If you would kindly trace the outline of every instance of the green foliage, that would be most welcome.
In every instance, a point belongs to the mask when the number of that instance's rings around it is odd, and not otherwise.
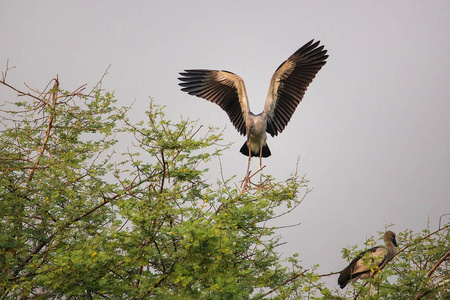
[[[305,269],[296,255],[282,260],[276,250],[282,242],[274,228],[266,225],[273,219],[289,212],[301,203],[300,191],[307,193],[306,181],[294,174],[282,183],[267,175],[260,184],[239,187],[230,179],[209,183],[207,171],[208,162],[219,156],[226,147],[217,145],[222,136],[213,128],[205,128],[187,120],[169,121],[164,114],[164,108],[151,102],[145,121],[130,120],[129,108],[117,107],[114,95],[96,88],[86,95],[81,88],[73,92],[63,91],[55,78],[44,91],[23,92],[8,85],[3,77],[2,86],[17,91],[23,101],[10,104],[13,108],[1,111],[0,154],[0,299],[101,299],[159,298],[180,299],[343,299],[348,296],[364,299],[407,299],[422,295],[428,299],[448,297],[448,258],[442,260],[449,248],[449,226],[431,234],[428,229],[419,235],[409,231],[398,234],[400,243],[407,244],[388,266],[376,278],[368,280],[375,286],[375,296],[371,296],[366,281],[356,281],[345,291],[327,288],[322,280],[325,275],[316,274],[318,265]],[[351,260],[360,250],[355,246],[344,250],[344,257]]]
[[[305,181],[294,175],[282,183],[268,177],[261,185],[239,189],[229,180],[211,184],[206,181],[206,163],[221,154],[224,147],[216,145],[221,138],[212,127],[205,129],[193,122],[182,120],[176,123],[166,120],[162,107],[151,103],[145,122],[132,122],[127,115],[129,109],[116,107],[113,95],[97,89],[89,94],[62,91],[56,78],[52,88],[40,93],[28,94],[27,100],[16,104],[16,109],[3,112],[0,155],[0,250],[0,293],[4,299],[26,298],[33,296],[47,299],[72,298],[144,298],[153,297],[227,299],[261,298],[263,294],[271,293],[282,283],[296,274],[284,266],[275,250],[281,241],[265,223],[275,216],[275,208],[283,206],[296,207],[301,201],[297,196],[298,190],[305,187]],[[117,137],[133,138],[128,146],[118,142]],[[122,155],[116,153],[116,149],[123,149]]]
[[[448,299],[450,295],[449,285],[450,283],[450,266],[449,262],[450,246],[450,223],[433,232],[428,228],[424,229],[421,233],[415,233],[410,230],[406,230],[397,234],[397,240],[399,244],[399,249],[396,256],[390,261],[386,267],[377,274],[374,278],[356,281],[350,284],[342,293],[336,289],[335,294],[342,298],[349,297],[355,299]],[[350,260],[362,251],[356,245],[343,249],[343,257]],[[367,248],[373,247],[374,238],[372,237],[366,241],[365,246]],[[381,243],[384,233],[380,233],[380,243]]]

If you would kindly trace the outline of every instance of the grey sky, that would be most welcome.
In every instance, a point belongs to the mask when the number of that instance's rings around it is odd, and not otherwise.
[[[180,115],[199,120],[202,124],[222,127],[226,125],[225,142],[236,142],[222,157],[225,175],[243,177],[248,159],[238,152],[245,139],[229,123],[227,115],[217,106],[181,92],[178,86],[178,72],[190,68],[226,69],[240,75],[245,81],[252,111],[259,113],[263,107],[270,79],[275,69],[297,49],[311,39],[321,40],[329,54],[328,62],[317,75],[284,132],[277,137],[267,139],[273,155],[264,161],[266,172],[281,180],[294,171],[297,157],[301,156],[298,173],[305,174],[314,190],[294,213],[280,221],[280,226],[301,222],[301,226],[280,231],[287,243],[281,250],[288,256],[298,251],[305,266],[319,263],[322,274],[339,270],[347,264],[342,260],[340,250],[348,244],[362,243],[367,237],[385,229],[385,225],[393,223],[392,231],[397,232],[405,229],[422,230],[430,219],[432,229],[436,228],[440,214],[450,213],[450,119],[450,58],[450,1],[180,1],[2,1],[0,13],[0,30],[1,34],[0,63],[3,71],[7,58],[16,69],[9,72],[8,81],[19,86],[26,82],[29,86],[42,89],[57,73],[64,88],[73,89],[87,82],[91,87],[98,81],[108,65],[112,65],[102,87],[114,91],[122,106],[136,100],[134,113],[139,117],[148,106],[150,95],[157,103],[166,105],[167,118],[178,119]],[[210,165],[212,176],[218,176],[219,162],[214,160]],[[0,88],[1,102],[6,96],[5,88]]]

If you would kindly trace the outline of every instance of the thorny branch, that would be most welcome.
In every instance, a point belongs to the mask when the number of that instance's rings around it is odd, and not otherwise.
[[[107,68],[104,73],[100,79],[90,92],[88,94],[89,97],[93,92],[95,90],[99,89],[100,86],[104,78],[108,73],[109,70],[111,66],[111,63]]]
[[[40,104],[36,109],[42,109],[45,107],[49,107],[49,115],[47,118],[47,127],[40,147],[36,159],[32,162],[33,166],[29,167],[31,170],[26,181],[26,186],[30,183],[35,173],[39,168],[39,162],[41,158],[46,150],[49,140],[51,137],[56,117],[56,108],[59,98],[59,81],[58,76],[51,80],[43,92],[34,91],[25,84],[29,89],[38,95],[22,91],[6,83],[7,74],[10,69],[8,60],[6,69],[2,74],[1,84],[18,93],[18,96],[23,96],[30,97],[38,101]],[[12,278],[8,279],[13,281],[19,279],[17,277],[27,263],[38,253],[45,247],[51,245],[58,233],[64,230],[73,224],[93,213],[102,207],[119,197],[118,194],[112,197],[107,197],[103,195],[103,202],[93,207],[87,211],[61,225],[55,232],[45,238],[45,240],[40,240],[35,247],[22,261],[17,267],[14,272]],[[81,94],[86,85],[82,85],[73,92],[64,96],[64,101],[68,101],[76,96],[87,96]],[[126,191],[131,189],[135,186],[131,185],[124,190]],[[53,82],[53,86],[49,91],[48,89],[49,85]],[[26,276],[32,276],[33,272],[27,275],[21,275],[21,277]],[[100,85],[99,81],[96,86]],[[103,78],[107,72],[101,77]]]
[[[56,115],[55,111],[58,95],[59,81],[57,76],[54,80],[55,82],[52,91],[52,95],[51,104],[47,103],[45,104],[50,106],[51,107],[48,124],[43,142],[40,150],[35,162],[34,166],[29,175],[27,181],[26,185],[28,186],[39,164],[39,161],[43,154],[47,146],[47,143],[51,134],[51,132]]]
[[[450,250],[448,250],[435,264],[430,270],[427,274],[427,278],[428,276],[430,278],[431,276],[438,267],[450,256]],[[431,289],[428,290],[419,292],[414,299],[415,300],[421,299],[432,291]]]
[[[299,277],[304,277],[306,272],[309,270],[307,269],[302,272],[292,275],[291,277],[287,279],[278,286],[274,288],[262,295],[262,297],[263,297],[267,296],[276,291],[281,287],[291,282],[296,280]]]

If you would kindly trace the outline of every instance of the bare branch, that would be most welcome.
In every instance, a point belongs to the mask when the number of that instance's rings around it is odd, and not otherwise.
[[[307,269],[303,271],[303,272],[295,274],[291,277],[287,279],[278,286],[274,288],[262,295],[262,297],[268,296],[269,295],[279,289],[280,287],[285,285],[295,280],[299,277],[302,276],[303,278],[304,274],[309,270]]]
[[[439,221],[439,228],[441,228],[441,222],[443,217],[446,216],[450,216],[450,214],[448,213],[446,214],[444,214],[440,216]]]
[[[7,59],[6,67],[5,72],[2,72],[2,82],[4,83],[6,80],[8,70],[11,69],[16,68],[14,67],[9,68],[9,59]]]
[[[108,73],[110,66],[111,68],[111,63],[107,68],[104,73],[100,79],[97,83],[89,93],[88,96],[90,96],[93,92],[95,90],[99,87],[104,78]]]
[[[39,164],[40,157],[42,156],[44,152],[47,145],[48,140],[51,134],[51,131],[55,117],[55,110],[57,99],[59,83],[58,77],[57,75],[53,88],[53,95],[52,99],[51,110],[49,118],[48,125],[42,145],[38,155],[35,161],[35,164],[28,177],[27,182],[27,186],[29,184]]]

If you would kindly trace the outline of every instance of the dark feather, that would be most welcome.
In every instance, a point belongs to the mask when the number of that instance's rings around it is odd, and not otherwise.
[[[245,124],[239,101],[239,96],[236,87],[234,86],[217,81],[215,75],[219,72],[224,72],[235,75],[236,74],[226,71],[221,71],[198,69],[199,70],[192,69],[194,70],[186,70],[178,74],[184,77],[177,78],[182,82],[178,84],[182,87],[181,90],[191,95],[194,95],[205,99],[220,106],[227,114],[231,122],[242,135],[246,134]]]
[[[272,77],[268,96],[262,113],[256,115],[250,112],[244,84],[242,79],[236,74],[226,71],[199,69],[190,69],[180,73],[180,81],[181,90],[188,93],[205,99],[220,106],[227,114],[231,122],[242,135],[247,135],[247,143],[240,149],[244,155],[248,155],[248,144],[253,149],[262,147],[262,157],[267,157],[271,155],[269,148],[265,145],[266,137],[264,130],[271,135],[275,136],[282,132],[289,122],[297,107],[301,101],[308,86],[325,63],[328,56],[326,51],[319,41],[311,40],[296,51],[284,62],[279,66]],[[260,153],[250,153],[250,156],[260,156]]]
[[[360,253],[352,260],[348,266],[341,271],[337,282],[342,290],[348,283],[360,278],[366,278],[371,277],[385,267],[386,264],[395,256],[396,252],[395,248],[397,244],[395,237],[395,233],[391,231],[387,231],[384,236],[384,240],[386,244],[386,247],[377,246]],[[371,269],[370,265],[376,264],[376,270]]]
[[[268,126],[266,132],[273,136],[282,132],[289,122],[296,108],[301,101],[307,88],[323,65],[325,64],[328,57],[327,50],[323,50],[325,46],[319,46],[320,41],[313,43],[313,39],[299,49],[280,65],[272,78],[271,85],[274,85],[279,79],[279,84],[277,90],[273,90],[276,94],[275,99],[266,101],[276,101],[272,116],[268,111],[269,121],[272,125]],[[282,107],[290,107],[290,110],[283,109],[279,109],[280,105]],[[266,107],[270,107],[270,104],[266,104]]]
[[[267,144],[262,147],[262,157],[265,158],[270,156],[271,154],[271,152]],[[247,142],[245,142],[242,147],[241,146],[240,152],[246,156],[249,156],[249,150],[247,144]],[[255,153],[256,152],[251,152],[251,156],[254,157],[259,157],[260,155],[260,153],[259,152]]]

